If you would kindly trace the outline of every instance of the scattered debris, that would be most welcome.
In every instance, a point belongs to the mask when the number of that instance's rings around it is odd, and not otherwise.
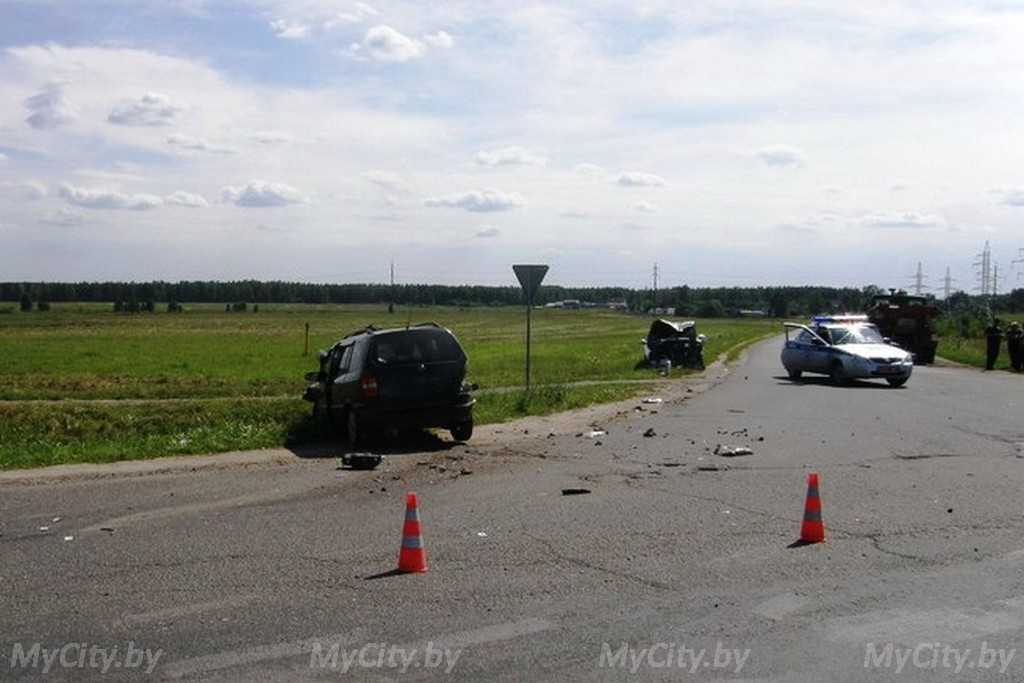
[[[752,455],[753,453],[751,448],[743,446],[727,446],[719,444],[714,448],[714,453],[723,457],[735,457],[739,456]]]
[[[656,436],[656,433],[653,427],[651,427],[646,430],[643,434],[644,437],[652,437]]]
[[[563,488],[562,491],[562,495],[566,496],[571,495],[575,495],[588,494],[592,492],[589,489],[581,488]]]
[[[485,532],[482,531],[478,532],[477,531],[477,536],[480,537],[484,538],[488,536],[489,535]]]
[[[371,470],[376,468],[382,460],[382,456],[378,454],[366,453],[347,453],[341,456],[342,466],[352,469],[363,470]]]

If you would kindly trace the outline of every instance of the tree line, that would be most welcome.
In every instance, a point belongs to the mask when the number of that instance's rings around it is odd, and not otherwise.
[[[0,301],[19,302],[22,310],[45,310],[53,303],[86,302],[110,302],[118,312],[179,311],[184,303],[223,303],[231,310],[258,310],[259,304],[343,304],[497,306],[523,305],[523,291],[517,286],[442,285],[432,284],[323,284],[277,281],[244,280],[240,281],[124,282],[14,282],[0,283]],[[873,295],[887,291],[875,285],[842,288],[818,286],[734,287],[699,288],[685,285],[656,290],[615,287],[574,288],[543,284],[535,295],[538,306],[563,301],[578,301],[585,305],[603,306],[617,301],[633,312],[663,311],[674,316],[709,318],[755,313],[777,318],[822,313],[865,311]],[[1024,289],[1016,289],[1008,293],[982,299],[959,291],[943,303],[930,299],[947,310],[966,311],[987,315],[1024,311]]]

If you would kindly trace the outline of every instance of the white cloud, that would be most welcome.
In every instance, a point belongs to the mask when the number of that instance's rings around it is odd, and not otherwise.
[[[24,106],[33,113],[25,119],[34,129],[52,129],[72,123],[80,116],[79,107],[70,100],[65,94],[65,84],[58,82],[51,82],[45,86],[37,93],[24,101]]]
[[[453,37],[445,31],[440,31],[434,34],[430,34],[423,37],[423,42],[430,47],[440,49],[449,49],[453,47],[454,43]]]
[[[623,172],[618,177],[616,182],[621,186],[630,187],[658,187],[667,185],[667,181],[663,178],[654,174],[638,172]]]
[[[762,147],[753,151],[753,155],[765,164],[770,166],[791,167],[803,167],[806,163],[806,158],[802,151],[794,147],[782,144]]]
[[[292,135],[286,132],[280,131],[260,131],[250,135],[249,139],[261,145],[279,145],[291,143],[295,140]]]
[[[40,224],[59,227],[71,227],[81,225],[85,222],[83,216],[78,212],[70,208],[65,206],[46,213],[38,221]]]
[[[284,183],[254,180],[241,187],[228,186],[223,188],[221,194],[223,200],[241,207],[275,207],[301,203],[306,200],[299,190]]]
[[[485,239],[498,237],[502,234],[498,227],[491,225],[485,225],[480,227],[479,227],[476,233],[476,237]]]
[[[369,29],[364,37],[363,46],[375,60],[393,62],[403,62],[420,58],[424,55],[425,49],[423,45],[388,26],[381,25]]]
[[[174,133],[166,138],[167,144],[178,149],[203,152],[209,152],[215,154],[233,154],[234,152],[229,149],[215,146],[206,139],[202,137],[196,137],[181,133]]]
[[[483,151],[476,153],[476,162],[481,165],[493,167],[521,165],[545,165],[548,161],[546,153],[542,151],[535,151],[517,146],[512,146],[489,151]]]
[[[0,196],[15,200],[30,201],[41,199],[47,196],[47,188],[43,183],[31,180],[24,181],[6,181],[0,182]]]
[[[633,210],[640,213],[656,214],[661,212],[657,205],[650,202],[641,201],[633,205]]]
[[[173,104],[168,96],[160,93],[147,93],[135,101],[117,106],[109,113],[107,119],[110,123],[127,126],[164,126],[173,123],[178,114],[183,111],[183,107]]]
[[[580,175],[593,177],[604,176],[608,174],[607,170],[598,165],[590,163],[582,163],[577,165],[573,168],[573,172]]]
[[[443,207],[460,208],[468,211],[479,212],[489,212],[508,211],[523,205],[523,198],[518,193],[507,193],[495,188],[484,188],[480,190],[426,199],[424,205],[432,207]]]
[[[163,200],[159,197],[147,194],[127,194],[120,191],[77,187],[67,183],[62,183],[57,194],[68,203],[77,206],[94,209],[123,210],[136,210],[143,211],[155,209],[163,204]]]
[[[163,198],[168,205],[182,206],[192,208],[204,208],[208,206],[208,203],[202,195],[178,190]]]
[[[1003,203],[1010,206],[1020,207],[1024,206],[1024,190],[1020,189],[1012,190],[1006,193]]]
[[[372,170],[365,173],[365,178],[370,182],[378,186],[387,190],[401,192],[409,192],[409,183],[396,173],[379,170]]]
[[[271,27],[277,36],[281,38],[294,40],[306,38],[310,35],[311,26],[303,22],[277,19],[270,22]]]
[[[893,212],[881,211],[864,216],[858,221],[860,225],[870,228],[915,229],[945,227],[946,221],[940,216],[923,214],[915,212]]]

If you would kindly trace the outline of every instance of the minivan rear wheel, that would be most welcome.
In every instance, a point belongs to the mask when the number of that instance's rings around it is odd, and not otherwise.
[[[453,426],[450,431],[453,438],[457,441],[467,441],[471,438],[473,431],[473,423],[472,419],[468,419]]]

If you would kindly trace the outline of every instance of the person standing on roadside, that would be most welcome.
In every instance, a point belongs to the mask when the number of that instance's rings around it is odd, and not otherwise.
[[[1001,320],[995,317],[985,329],[986,345],[986,370],[993,370],[997,359],[1002,338]]]
[[[1017,372],[1021,371],[1024,364],[1024,331],[1019,322],[1013,321],[1006,332],[1007,348],[1013,370]]]

